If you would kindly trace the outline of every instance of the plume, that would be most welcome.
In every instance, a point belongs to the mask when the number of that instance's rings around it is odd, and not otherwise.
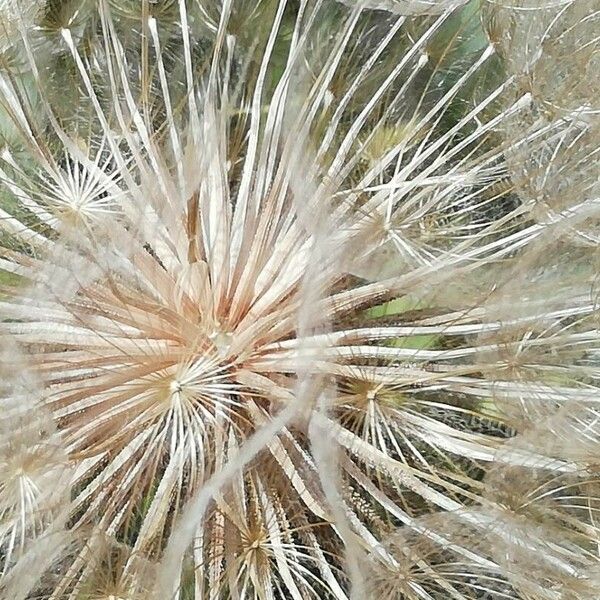
[[[0,57],[0,333],[3,350],[0,425],[0,594],[10,600],[274,599],[592,599],[600,583],[598,512],[598,329],[597,288],[600,5],[595,1],[345,2],[333,0],[114,0],[48,2],[3,16],[18,35]]]

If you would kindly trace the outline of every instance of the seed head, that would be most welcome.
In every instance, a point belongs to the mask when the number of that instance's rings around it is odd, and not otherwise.
[[[548,79],[555,63],[567,79],[569,70],[562,59],[574,43],[588,44],[574,59],[592,69],[598,41],[587,25],[597,13],[580,12],[572,2],[533,11],[528,7],[503,5],[490,27],[473,2],[339,3],[334,0],[50,3],[33,29],[19,21],[21,62],[27,65],[27,77],[1,62],[0,93],[3,116],[11,124],[1,153],[1,333],[8,352],[0,431],[0,585],[5,598],[580,598],[596,580],[597,308],[591,283],[598,206],[592,158],[598,150],[594,109],[586,85],[555,95]],[[542,53],[511,61],[522,46],[519,36],[539,32]],[[532,26],[505,31],[528,8]],[[47,434],[37,436],[30,423],[47,422]],[[26,400],[21,377],[36,393]],[[552,26],[537,27],[553,11]]]

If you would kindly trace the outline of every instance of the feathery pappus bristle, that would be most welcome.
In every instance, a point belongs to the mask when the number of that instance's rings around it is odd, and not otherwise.
[[[597,198],[599,6],[596,0],[512,1],[163,0],[74,2],[45,1],[0,17],[18,38],[0,53],[0,333],[3,351],[0,428],[0,595],[10,600],[445,599],[592,599],[600,584],[598,546],[598,409]]]

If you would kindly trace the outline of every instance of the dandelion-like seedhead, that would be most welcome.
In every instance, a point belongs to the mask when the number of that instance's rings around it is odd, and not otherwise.
[[[0,588],[4,597],[17,599],[426,598],[592,598],[598,583],[597,305],[595,292],[597,97],[594,91],[599,6],[597,2],[447,2],[403,1],[351,3],[332,0],[53,2],[4,17],[20,38],[0,59],[3,146],[0,153],[3,376],[0,451]]]

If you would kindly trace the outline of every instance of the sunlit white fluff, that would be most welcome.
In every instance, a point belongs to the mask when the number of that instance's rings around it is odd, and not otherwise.
[[[576,242],[598,211],[583,182],[568,205],[555,205],[552,219],[541,219],[512,159],[524,154],[551,170],[578,113],[574,106],[555,120],[539,121],[536,90],[520,88],[519,73],[507,69],[496,82],[489,65],[505,47],[482,38],[461,55],[457,49],[470,30],[455,2],[440,11],[385,12],[343,7],[332,0],[249,7],[245,2],[174,2],[98,3],[95,25],[73,31],[68,12],[60,13],[52,44],[76,75],[82,106],[68,119],[56,107],[36,33],[21,25],[24,52],[39,95],[36,114],[16,79],[3,75],[5,109],[22,135],[21,147],[4,150],[0,174],[12,201],[3,207],[3,269],[17,277],[1,299],[1,335],[19,346],[40,398],[30,408],[51,422],[54,447],[25,478],[18,464],[36,444],[9,445],[24,426],[10,411],[5,413],[2,503],[3,593],[12,598],[211,598],[398,598],[472,597],[479,589],[495,598],[548,597],[546,579],[525,577],[529,563],[575,590],[593,580],[596,491],[593,486],[597,333],[588,254]],[[32,514],[33,486],[43,490],[43,521],[22,525]],[[247,16],[256,24],[256,36],[238,27]],[[21,395],[9,387],[5,407]],[[581,500],[573,509],[565,485]]]

